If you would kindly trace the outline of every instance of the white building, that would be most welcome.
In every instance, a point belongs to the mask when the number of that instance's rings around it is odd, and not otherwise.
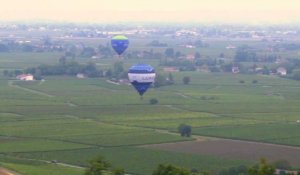
[[[227,47],[226,45],[226,49],[236,49],[236,46],[232,45],[228,45]]]
[[[282,76],[286,76],[287,74],[287,70],[283,67],[278,67],[277,70],[277,74],[278,74]]]
[[[31,74],[21,74],[16,77],[16,78],[23,81],[33,81],[34,80],[34,76]]]
[[[240,69],[239,71],[239,67],[235,66],[233,66],[232,69],[232,73],[239,73]]]
[[[79,73],[75,76],[80,79],[86,78],[86,77],[83,73]]]

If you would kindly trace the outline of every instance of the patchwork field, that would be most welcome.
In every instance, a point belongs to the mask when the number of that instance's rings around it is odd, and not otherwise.
[[[252,164],[262,156],[266,157],[271,160],[282,158],[288,160],[296,168],[300,167],[298,158],[300,142],[300,82],[271,76],[251,75],[238,75],[219,73],[182,72],[172,73],[176,84],[157,88],[150,88],[142,100],[131,86],[124,84],[118,85],[107,82],[105,78],[81,79],[65,76],[59,77],[53,76],[45,77],[45,81],[22,82],[0,76],[0,158],[1,166],[8,167],[25,175],[44,174],[51,171],[53,175],[68,174],[83,174],[83,170],[70,167],[64,167],[44,162],[55,160],[59,162],[79,166],[86,166],[87,161],[98,155],[103,155],[115,166],[122,167],[129,173],[147,175],[160,163],[170,163],[180,166],[202,170],[216,171],[221,169],[243,164],[248,165]],[[176,128],[182,123],[191,125],[193,135],[261,142],[259,143],[215,139],[204,142],[193,142],[194,138],[180,137]],[[17,58],[10,62],[4,61],[20,55],[0,54],[3,64],[1,68],[19,68],[29,66],[27,62]],[[56,57],[54,53],[40,60],[36,58],[40,55],[26,55],[30,61],[36,64],[45,63],[51,64],[57,61],[48,59]],[[100,65],[111,66],[115,60],[95,60]],[[183,76],[188,76],[192,79],[190,85],[182,85]],[[151,98],[157,98],[158,104],[154,105],[148,104]],[[261,143],[268,143],[294,146],[293,148],[271,145]],[[148,145],[164,144],[157,150]],[[158,65],[158,62],[151,60],[151,64]],[[126,66],[135,61],[130,60]],[[251,83],[256,79],[258,83]]]

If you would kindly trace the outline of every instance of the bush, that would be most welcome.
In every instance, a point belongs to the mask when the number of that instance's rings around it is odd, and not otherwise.
[[[190,77],[186,76],[184,77],[183,77],[182,81],[184,82],[182,83],[186,85],[189,84],[191,80]]]
[[[154,171],[152,174],[153,175],[176,175],[174,174],[179,175],[189,175],[191,174],[187,169],[179,167],[177,167],[173,165],[166,165],[160,164]]]
[[[149,100],[149,103],[152,105],[159,103],[157,102],[159,101],[155,98],[153,98]]]
[[[180,135],[184,137],[184,136],[189,137],[191,136],[191,132],[192,128],[190,125],[182,124],[180,124],[178,128],[178,130],[180,134]]]
[[[255,84],[259,81],[256,80],[253,80],[252,83]]]
[[[277,169],[281,169],[288,170],[292,168],[288,161],[284,160],[279,160],[273,163],[274,167],[279,168]]]
[[[239,83],[244,84],[246,82],[244,80],[240,80]]]

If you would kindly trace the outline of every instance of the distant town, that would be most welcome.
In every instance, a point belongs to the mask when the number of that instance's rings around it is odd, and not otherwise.
[[[61,54],[57,60],[61,63],[65,63],[67,59],[84,58],[95,60],[114,57],[114,53],[110,47],[110,38],[115,35],[120,34],[126,35],[134,45],[123,56],[124,59],[158,59],[165,72],[182,71],[227,72],[249,74],[277,75],[298,80],[300,80],[300,73],[298,70],[300,67],[299,54],[300,44],[298,41],[300,37],[300,26],[255,26],[233,25],[200,25],[192,24],[183,26],[178,24],[169,25],[147,24],[142,25],[126,24],[85,25],[75,24],[22,24],[2,23],[0,26],[0,52],[34,52],[38,53],[47,52],[56,52]],[[12,71],[4,70],[4,75],[18,77],[19,79],[32,80],[31,75],[38,79],[45,75],[66,74],[66,72],[56,71],[49,72],[41,70],[43,67],[35,68],[31,67],[24,71]],[[94,72],[89,75],[81,71],[68,73],[80,77],[90,77],[105,76],[105,72],[110,70],[97,71],[93,67]]]

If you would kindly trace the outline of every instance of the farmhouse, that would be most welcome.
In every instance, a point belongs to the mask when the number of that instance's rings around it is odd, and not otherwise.
[[[200,67],[197,67],[197,71],[200,72],[209,73],[210,71],[209,67],[206,65],[204,65]]]
[[[195,55],[193,54],[188,54],[186,57],[187,60],[192,61],[195,59]]]
[[[239,73],[239,67],[235,66],[233,66],[232,69],[232,73]]]
[[[180,70],[178,68],[174,67],[166,67],[162,69],[165,71],[163,72],[177,72]]]
[[[278,69],[276,70],[278,75],[284,76],[287,75],[287,70],[283,67],[278,67],[280,68],[276,68]]]
[[[85,77],[85,75],[83,73],[79,73],[75,76],[80,79],[86,78]]]
[[[195,48],[195,46],[193,45],[188,44],[184,46],[187,48]]]
[[[18,80],[27,81],[33,81],[34,79],[33,75],[31,74],[21,74],[16,77]]]
[[[232,45],[228,45],[227,47],[226,45],[226,49],[236,49],[236,46]]]

